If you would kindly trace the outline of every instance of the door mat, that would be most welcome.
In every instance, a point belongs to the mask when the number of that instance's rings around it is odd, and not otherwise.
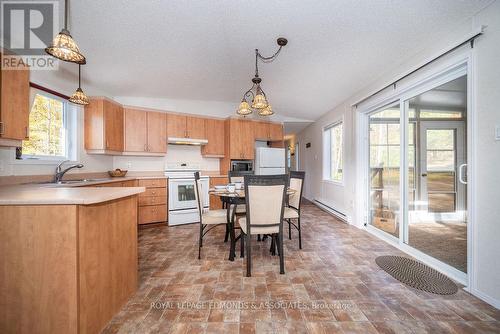
[[[451,279],[434,269],[420,262],[409,258],[398,256],[380,256],[375,259],[376,264],[396,279],[401,282],[417,289],[436,294],[445,295],[455,294],[458,290],[457,286]]]

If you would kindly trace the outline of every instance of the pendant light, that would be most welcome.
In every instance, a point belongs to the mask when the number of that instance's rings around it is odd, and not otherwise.
[[[56,58],[64,61],[71,62],[79,64],[85,64],[86,62],[85,56],[81,53],[76,43],[73,39],[70,33],[67,28],[68,22],[68,0],[65,0],[65,7],[64,11],[65,15],[64,20],[64,27],[59,34],[55,36],[51,45],[46,48],[45,51]]]
[[[79,63],[78,68],[78,80],[79,84],[77,89],[75,92],[69,99],[70,102],[81,105],[87,105],[89,104],[89,100],[88,98],[81,88],[81,66]]]
[[[237,110],[237,115],[246,116],[250,114],[255,110],[261,116],[270,116],[274,114],[266,96],[260,84],[262,80],[259,76],[258,67],[258,59],[266,63],[269,63],[275,60],[280,52],[283,46],[287,45],[287,38],[278,38],[277,43],[279,47],[277,51],[270,57],[265,57],[261,55],[258,49],[255,50],[255,75],[252,79],[253,86],[245,92]]]

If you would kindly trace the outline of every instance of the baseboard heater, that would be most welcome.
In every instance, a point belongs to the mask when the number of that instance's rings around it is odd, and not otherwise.
[[[322,202],[316,199],[314,199],[314,203],[321,208],[335,216],[342,220],[346,222],[348,222],[347,216],[343,213]]]

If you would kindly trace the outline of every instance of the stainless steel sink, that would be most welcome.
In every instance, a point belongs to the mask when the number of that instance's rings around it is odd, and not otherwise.
[[[37,184],[46,185],[51,185],[55,186],[59,185],[74,184],[85,183],[102,181],[106,181],[108,179],[103,178],[101,179],[80,179],[64,180],[57,182],[49,181],[51,182],[41,182]]]

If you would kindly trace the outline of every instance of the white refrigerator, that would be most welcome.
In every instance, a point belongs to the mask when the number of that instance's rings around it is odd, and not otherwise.
[[[255,175],[270,175],[285,174],[285,148],[256,147],[255,166]]]

